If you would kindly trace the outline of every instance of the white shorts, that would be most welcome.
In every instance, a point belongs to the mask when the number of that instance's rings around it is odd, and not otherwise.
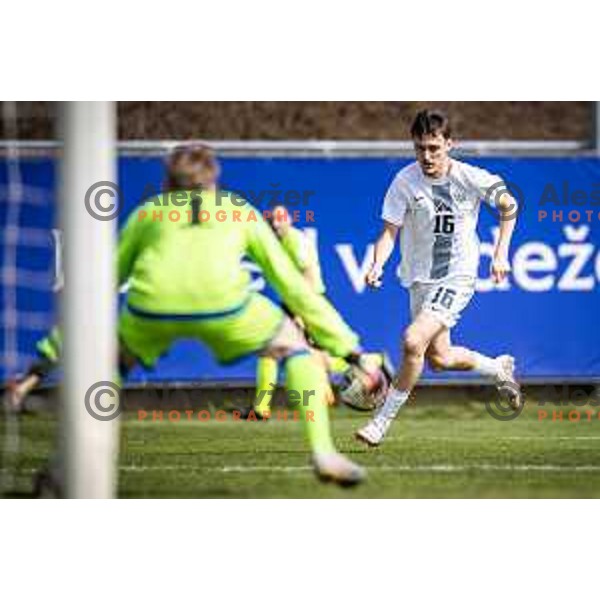
[[[423,311],[427,311],[437,318],[441,323],[449,329],[455,326],[459,319],[463,310],[467,306],[474,294],[475,288],[475,280],[463,277],[450,278],[431,283],[416,282],[409,288],[411,313],[413,320]]]

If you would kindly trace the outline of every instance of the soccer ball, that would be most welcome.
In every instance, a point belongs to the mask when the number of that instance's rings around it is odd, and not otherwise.
[[[378,355],[376,359],[372,359],[372,354],[360,365],[351,365],[344,375],[339,388],[339,397],[342,402],[355,410],[364,411],[371,411],[380,407],[384,402],[391,380],[391,370],[387,367],[385,359]]]

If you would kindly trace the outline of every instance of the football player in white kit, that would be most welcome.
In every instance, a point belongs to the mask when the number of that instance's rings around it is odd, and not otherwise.
[[[453,146],[449,121],[443,113],[426,110],[418,113],[411,129],[417,160],[400,171],[393,181],[385,197],[382,214],[384,226],[376,245],[374,262],[367,276],[369,286],[379,287],[384,267],[391,255],[399,232],[401,237],[401,282],[409,290],[412,322],[403,335],[403,361],[384,402],[367,425],[357,432],[357,439],[373,446],[379,445],[422,373],[425,358],[434,370],[476,371],[490,379],[515,410],[519,408],[522,400],[519,387],[514,376],[514,360],[509,354],[491,358],[469,349],[452,345],[450,331],[473,296],[479,261],[479,242],[476,229],[481,200],[487,202],[500,212],[500,229],[491,266],[492,278],[500,283],[510,271],[509,247],[516,220],[517,205],[500,178],[486,171],[451,158],[449,153]]]

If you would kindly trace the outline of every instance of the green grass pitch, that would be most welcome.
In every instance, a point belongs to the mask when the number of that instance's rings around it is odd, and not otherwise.
[[[119,474],[119,497],[270,498],[356,498],[453,497],[465,498],[528,497],[600,497],[600,419],[574,423],[567,420],[568,407],[564,407],[564,421],[538,420],[538,407],[528,406],[517,420],[500,423],[489,416],[480,402],[417,405],[407,407],[395,423],[385,444],[380,449],[367,449],[353,439],[353,433],[368,417],[343,408],[331,410],[336,441],[340,449],[368,469],[368,482],[356,488],[347,490],[319,483],[312,474],[300,423],[287,422],[182,422],[178,423],[139,421],[133,411],[122,420]],[[53,441],[53,425],[46,414],[33,414],[21,418],[19,453],[10,458],[13,477],[12,496],[26,496],[30,493],[32,474],[42,464]]]

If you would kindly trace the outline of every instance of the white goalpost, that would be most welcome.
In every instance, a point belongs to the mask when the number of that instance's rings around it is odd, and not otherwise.
[[[65,283],[61,313],[64,330],[64,383],[61,394],[61,479],[63,495],[69,498],[112,498],[116,491],[116,461],[118,450],[117,419],[111,417],[117,409],[118,397],[110,386],[102,382],[116,382],[116,325],[117,303],[115,264],[117,219],[99,220],[86,208],[86,196],[96,186],[90,201],[97,209],[100,216],[108,216],[116,198],[98,182],[116,182],[116,104],[112,102],[65,102],[61,104],[59,133],[64,143],[60,173],[61,224],[65,240]]]

